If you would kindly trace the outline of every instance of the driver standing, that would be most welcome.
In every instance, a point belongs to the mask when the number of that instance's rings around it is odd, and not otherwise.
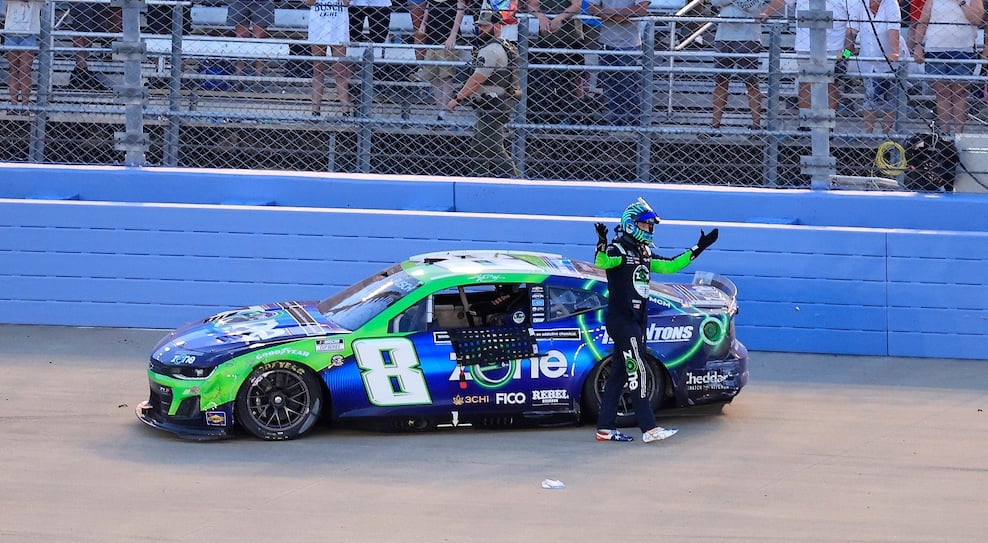
[[[648,382],[645,364],[647,306],[650,277],[650,273],[672,274],[681,270],[718,239],[718,228],[706,234],[702,231],[696,245],[671,259],[651,255],[653,229],[660,219],[644,199],[639,198],[623,212],[617,236],[608,244],[606,226],[600,222],[595,224],[598,236],[594,265],[606,271],[609,293],[606,329],[614,343],[610,372],[604,386],[597,426],[596,439],[600,441],[633,441],[632,437],[622,433],[616,429],[618,401],[627,382],[638,423],[645,443],[666,439],[679,431],[658,426],[649,399],[649,388],[655,386]]]

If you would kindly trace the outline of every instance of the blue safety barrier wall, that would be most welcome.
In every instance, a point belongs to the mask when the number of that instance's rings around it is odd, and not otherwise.
[[[410,210],[195,204],[149,202],[157,191],[213,192],[229,200],[248,201],[237,188],[260,182],[250,175],[218,173],[199,181],[231,186],[196,189],[195,172],[181,171],[174,179],[155,171],[158,183],[143,201],[135,187],[119,186],[130,201],[94,201],[87,186],[66,184],[55,191],[42,180],[33,185],[39,192],[0,199],[0,322],[12,323],[169,328],[234,307],[282,300],[319,299],[410,254],[464,248],[537,250],[591,260],[594,240],[593,217],[545,213],[572,204],[566,185],[540,203],[541,215],[478,213],[461,210],[494,207],[511,214],[533,204],[528,196],[545,187],[455,180],[344,179],[304,177],[299,183],[343,203],[375,198],[375,205],[403,199]],[[721,228],[720,240],[684,272],[669,279],[688,282],[693,270],[717,271],[731,277],[739,286],[738,336],[753,350],[988,359],[988,234],[980,227],[988,202],[955,196],[824,193],[831,207],[871,198],[871,222],[905,217],[895,203],[907,208],[920,201],[957,223],[960,210],[979,213],[955,231],[792,225],[761,212],[764,220],[664,220],[658,231],[659,252],[671,257],[695,242],[700,229]],[[665,217],[689,218],[712,197],[698,189],[689,206],[679,190],[646,186],[648,198]],[[629,202],[639,187],[612,185],[594,189],[602,196]],[[281,174],[282,194],[272,194],[275,203],[301,197],[291,175]],[[445,200],[457,212],[414,210],[416,199],[425,209]],[[65,182],[67,169],[29,170]],[[1,191],[25,182],[4,176]],[[114,174],[144,178],[139,170]],[[757,194],[743,191],[739,198],[757,200]],[[936,220],[934,211],[925,211],[924,221]],[[514,208],[507,194],[518,194]],[[768,191],[773,199],[788,193]]]
[[[495,180],[490,179],[377,176],[356,174],[294,173],[270,171],[202,170],[171,168],[132,168],[108,166],[56,166],[0,163],[0,198],[68,199],[90,201],[155,202],[445,211],[598,217],[616,217],[636,197],[644,195],[663,219],[721,222],[738,222],[988,232],[988,199],[978,194],[934,194],[762,189],[683,185]]]

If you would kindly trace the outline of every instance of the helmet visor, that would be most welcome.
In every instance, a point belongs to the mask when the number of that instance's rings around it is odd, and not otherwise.
[[[640,223],[645,223],[651,225],[657,223],[657,216],[655,212],[651,210],[645,210],[638,215],[635,220]]]

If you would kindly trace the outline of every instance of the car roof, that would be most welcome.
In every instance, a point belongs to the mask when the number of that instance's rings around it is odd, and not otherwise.
[[[443,269],[450,275],[472,275],[480,273],[516,274],[541,274],[576,277],[585,277],[574,265],[572,260],[557,254],[528,251],[494,250],[459,250],[427,253],[409,257],[408,262],[418,266],[428,266],[433,274],[437,268]]]

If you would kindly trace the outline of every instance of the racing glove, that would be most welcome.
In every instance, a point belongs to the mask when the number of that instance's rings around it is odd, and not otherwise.
[[[603,223],[595,223],[595,228],[598,236],[598,240],[596,246],[596,251],[600,253],[606,253],[606,248],[608,244],[607,236],[608,234],[608,229]]]
[[[702,230],[699,238],[696,244],[691,249],[691,260],[696,258],[708,247],[718,240],[719,229],[715,228],[708,235]]]

